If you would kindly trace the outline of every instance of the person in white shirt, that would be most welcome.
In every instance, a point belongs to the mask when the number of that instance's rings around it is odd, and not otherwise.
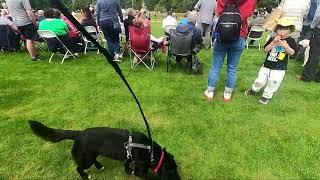
[[[175,18],[173,17],[172,16],[172,11],[168,11],[167,14],[166,18],[163,20],[162,25],[162,29],[163,29],[165,33],[169,34],[170,32],[170,30],[175,30],[177,25],[177,22]]]
[[[294,18],[291,20],[294,20],[295,24],[295,32],[291,34],[291,37],[295,39],[297,41],[300,36],[301,30],[302,32],[303,22],[303,18],[308,14],[311,3],[311,0],[293,0],[295,1],[289,0],[282,0],[283,8],[283,13],[281,17],[290,18]]]

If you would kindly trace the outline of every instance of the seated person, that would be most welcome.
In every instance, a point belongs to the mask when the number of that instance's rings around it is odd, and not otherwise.
[[[164,19],[162,23],[162,27],[165,33],[166,34],[170,33],[170,30],[175,30],[177,25],[177,22],[175,18],[173,17],[172,16],[172,11],[169,11],[165,14],[167,14],[166,18]]]
[[[133,8],[129,8],[128,10],[127,8],[126,15],[127,13],[127,17],[124,21],[125,34],[126,38],[126,42],[130,41],[129,40],[129,26],[133,25],[134,19],[135,21],[136,12]]]
[[[12,51],[10,50],[18,50],[20,47],[20,42],[19,44],[20,38],[20,36],[15,32],[19,32],[19,31],[16,25],[14,25],[14,23],[7,18],[7,11],[3,11],[2,9],[0,19],[0,49]]]
[[[38,13],[37,20],[39,22],[40,22],[43,20],[47,18],[44,16],[44,11],[42,10],[38,10],[37,15]]]
[[[69,30],[68,33],[68,37],[73,40],[75,40],[81,38],[80,35],[81,34],[79,30],[78,32],[78,30],[69,19],[68,19],[61,13],[60,19],[64,21],[67,25]]]
[[[197,45],[201,45],[202,43],[203,38],[202,37],[201,30],[195,27],[196,22],[198,17],[197,12],[193,11],[189,13],[188,18],[188,23],[186,24],[179,24],[176,29],[177,32],[182,33],[186,33],[192,30],[193,32],[192,40],[191,45],[191,50],[194,51],[197,47]],[[192,60],[192,56],[190,56],[187,58],[189,62],[190,61]],[[181,61],[182,58],[181,57],[177,57],[177,61]]]
[[[165,39],[164,37],[156,38],[152,35],[150,33],[150,38],[151,44],[153,51],[157,51],[160,47],[161,48],[163,53],[167,52],[166,51],[165,43]],[[136,16],[133,22],[133,26],[138,27],[150,27],[150,22],[148,18],[147,20],[142,11],[139,11]]]
[[[190,12],[191,11],[187,11],[184,16],[184,18],[180,20],[179,24],[187,24],[188,22],[188,18],[187,18]]]
[[[75,43],[69,38],[68,37],[68,32],[69,30],[66,24],[63,20],[54,17],[57,16],[57,11],[56,13],[54,9],[50,9],[46,11],[45,10],[45,15],[46,19],[41,21],[39,24],[39,30],[49,30],[55,33],[59,38],[66,46],[70,51],[75,52],[79,52],[81,51],[81,47]],[[47,39],[48,45],[50,51],[54,52],[58,50],[58,48],[61,53],[64,53],[59,42],[55,39]]]
[[[80,24],[83,26],[92,26],[96,28],[97,30],[97,24],[93,16],[91,11],[90,11],[89,7],[84,7],[86,8],[83,8],[81,12],[82,12],[82,14],[83,18],[80,20]]]

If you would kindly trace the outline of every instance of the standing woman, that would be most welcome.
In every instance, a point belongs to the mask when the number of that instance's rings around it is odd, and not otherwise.
[[[234,88],[236,83],[238,64],[243,50],[245,45],[245,39],[248,33],[248,21],[247,23],[248,18],[252,16],[254,9],[256,5],[256,0],[217,0],[217,15],[218,17],[222,14],[225,9],[227,3],[238,4],[239,9],[240,13],[242,26],[241,27],[240,35],[239,39],[234,41],[228,42],[222,42],[218,40],[215,41],[213,52],[213,62],[208,77],[208,84],[207,89],[204,93],[205,97],[210,101],[213,100],[214,94],[216,87],[217,79],[218,81],[220,71],[224,62],[225,57],[227,56],[227,72],[226,83],[224,93],[224,102],[230,102],[232,94]]]
[[[123,17],[122,12],[119,1],[117,0],[97,0],[97,21],[107,41],[108,46],[108,50],[111,56],[114,57],[114,61],[116,61],[120,62],[121,60],[119,59],[120,49],[119,35],[121,31],[121,26],[119,22],[119,17],[121,22],[123,22]]]

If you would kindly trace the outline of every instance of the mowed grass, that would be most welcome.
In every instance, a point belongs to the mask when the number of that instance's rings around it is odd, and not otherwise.
[[[204,65],[204,75],[189,75],[181,66],[174,66],[170,72],[166,72],[165,56],[158,53],[156,68],[151,72],[142,66],[134,70],[130,69],[128,58],[119,65],[140,100],[151,127],[153,138],[175,156],[182,179],[320,179],[320,142],[320,119],[319,110],[320,88],[318,83],[303,83],[296,80],[295,75],[301,72],[301,63],[291,59],[284,82],[271,103],[265,106],[258,103],[259,96],[253,97],[244,97],[244,90],[251,86],[265,57],[263,52],[253,48],[243,52],[240,64],[237,84],[232,102],[227,104],[222,101],[226,71],[225,67],[222,69],[214,102],[207,102],[202,95],[207,83],[207,76],[212,60],[212,50],[202,50],[199,56]],[[44,60],[37,62],[31,62],[27,53],[22,53],[0,53],[0,179],[80,179],[76,171],[76,165],[73,161],[70,152],[73,141],[64,141],[56,144],[50,143],[38,138],[30,131],[27,120],[32,119],[38,120],[51,127],[80,130],[91,127],[104,126],[129,129],[146,132],[141,116],[133,99],[118,76],[102,55],[96,55],[94,51],[76,60],[68,60],[62,65],[57,57],[49,64],[47,54],[41,53]],[[98,172],[93,167],[88,171],[93,175],[92,179],[138,179],[125,174],[121,162],[100,157],[99,161],[105,166],[105,170]],[[160,23],[153,22],[153,35],[161,36]]]

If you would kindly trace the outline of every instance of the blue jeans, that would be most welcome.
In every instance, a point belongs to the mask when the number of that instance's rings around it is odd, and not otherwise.
[[[114,55],[120,53],[120,47],[119,34],[121,33],[114,29],[114,27],[112,19],[107,19],[109,20],[104,20],[100,21],[100,26],[103,33],[107,42],[108,46],[108,50],[111,56],[112,57],[116,56]]]
[[[221,69],[224,62],[225,57],[227,54],[227,75],[226,82],[225,91],[232,93],[233,90],[235,86],[237,75],[237,69],[241,54],[245,46],[245,39],[241,37],[237,41],[230,43],[225,43],[217,41],[216,41],[214,45],[213,56],[213,61],[212,66],[209,73],[208,80],[208,89],[206,90],[213,92],[215,89],[216,85],[219,75]]]

